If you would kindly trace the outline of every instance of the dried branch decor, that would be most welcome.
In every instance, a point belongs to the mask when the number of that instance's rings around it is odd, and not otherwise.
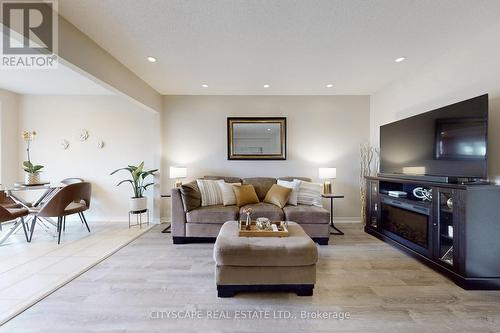
[[[379,157],[380,159],[379,149],[368,144],[361,144],[360,147],[360,167],[359,184],[360,188],[361,208],[361,214],[363,223],[366,223],[366,194],[367,196],[366,187],[366,176],[373,176],[377,174],[379,167]]]

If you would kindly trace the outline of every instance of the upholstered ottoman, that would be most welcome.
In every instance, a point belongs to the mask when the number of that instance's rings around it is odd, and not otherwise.
[[[316,281],[316,265],[318,258],[317,246],[297,223],[289,222],[288,226],[289,232],[289,237],[238,237],[238,221],[229,221],[223,225],[217,237],[214,248],[214,258],[216,265],[215,278],[219,297],[232,297],[236,293],[242,291],[292,291],[301,296],[312,296],[314,285]]]

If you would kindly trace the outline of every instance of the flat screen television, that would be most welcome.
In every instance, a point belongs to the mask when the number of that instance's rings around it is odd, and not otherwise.
[[[488,117],[488,94],[477,97],[385,125],[380,127],[380,168],[381,174],[400,176],[402,179],[406,176],[433,176],[448,177],[452,179],[460,179],[483,180],[487,179],[487,139]]]

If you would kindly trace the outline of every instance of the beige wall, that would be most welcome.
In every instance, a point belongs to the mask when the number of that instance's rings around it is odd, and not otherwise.
[[[18,118],[18,111],[19,95],[5,90],[0,89],[0,184],[4,185],[11,184],[17,180],[18,156],[18,146],[21,138],[19,129]]]
[[[490,94],[489,133],[488,147],[489,153],[489,160],[488,165],[490,180],[500,182],[500,56],[500,44],[496,42],[500,33],[500,24],[497,25],[472,40],[467,40],[462,49],[451,50],[439,58],[429,63],[419,72],[395,82],[371,96],[371,140],[374,145],[379,145],[379,126],[388,123],[486,93]]]
[[[80,177],[93,183],[93,199],[89,213],[89,219],[100,221],[127,221],[128,199],[133,195],[129,183],[118,187],[114,186],[123,178],[129,177],[127,173],[113,176],[108,175],[115,169],[144,161],[148,168],[156,167],[159,160],[159,114],[150,112],[118,96],[55,96],[21,95],[19,107],[19,127],[23,129],[36,130],[38,134],[32,146],[32,161],[45,166],[41,179],[56,182],[67,177]],[[88,140],[84,142],[78,141],[80,129],[87,129],[90,135]],[[150,208],[154,207],[152,198],[159,190],[158,186],[154,191],[148,190]],[[62,150],[59,145],[62,139],[68,140],[71,146],[66,150]],[[15,169],[18,173],[18,179],[22,179],[21,160],[19,160]],[[97,149],[97,143],[100,138],[106,143],[104,149]],[[19,148],[20,159],[25,157],[22,143]],[[15,138],[20,141],[20,135]]]
[[[359,160],[358,153],[359,145],[369,141],[369,96],[165,96],[161,124],[163,133],[162,138],[162,179],[163,191],[168,191],[171,184],[168,178],[168,166],[173,165],[182,165],[188,168],[189,179],[208,174],[220,174],[244,177],[255,176],[306,176],[318,181],[318,168],[322,166],[333,166],[337,168],[337,179],[334,184],[335,191],[344,194],[346,198],[337,202],[335,215],[344,220],[360,220],[360,209],[358,184]],[[228,116],[286,116],[288,124],[287,149],[288,157],[286,161],[227,161],[226,120]],[[164,210],[162,215],[166,216],[168,212]]]

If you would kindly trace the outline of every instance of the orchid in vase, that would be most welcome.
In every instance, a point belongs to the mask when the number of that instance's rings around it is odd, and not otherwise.
[[[242,210],[243,213],[246,214],[246,218],[245,227],[246,230],[250,230],[251,226],[251,215],[253,211],[253,209],[249,207],[246,208]]]
[[[37,134],[35,131],[23,131],[22,137],[26,144],[26,149],[27,159],[23,163],[23,169],[25,172],[25,183],[31,185],[40,183],[40,172],[45,166],[34,164],[32,163],[30,154],[31,150],[31,144]]]

